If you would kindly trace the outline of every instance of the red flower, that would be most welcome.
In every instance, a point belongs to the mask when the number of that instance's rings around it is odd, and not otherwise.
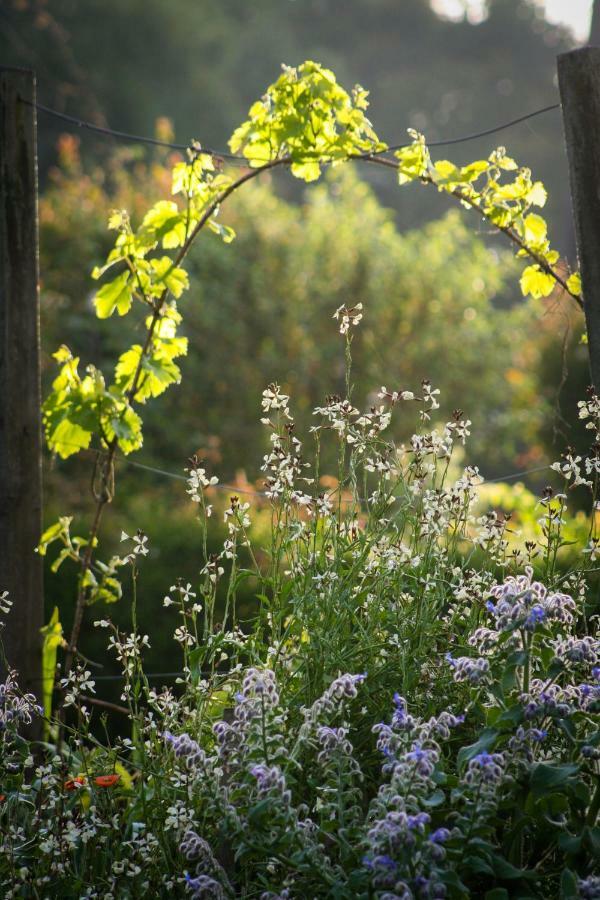
[[[4,794],[0,794],[0,803],[2,803],[6,800],[6,796]]]
[[[68,791],[72,791],[79,787],[83,787],[85,784],[85,776],[78,776],[67,780],[64,784],[64,789]]]
[[[120,779],[120,776],[117,774],[112,774],[108,775],[104,775],[98,776],[94,778],[94,782],[97,786],[102,787],[111,787],[115,786]]]

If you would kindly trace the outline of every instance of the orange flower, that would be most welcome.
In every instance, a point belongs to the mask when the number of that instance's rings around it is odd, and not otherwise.
[[[77,776],[64,782],[64,789],[68,791],[72,791],[79,787],[83,787],[85,784],[85,776]]]
[[[103,775],[95,777],[94,781],[97,786],[102,787],[113,787],[120,780],[120,776],[117,774],[113,774],[109,775]]]
[[[4,794],[0,794],[0,803],[2,803],[6,800],[6,796]]]

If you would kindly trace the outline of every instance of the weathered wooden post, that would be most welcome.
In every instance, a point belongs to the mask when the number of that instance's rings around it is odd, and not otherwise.
[[[43,624],[43,587],[42,560],[33,552],[41,532],[42,500],[41,457],[39,299],[35,91],[34,72],[20,69],[0,68],[0,592],[8,590],[13,603],[2,638],[9,666],[18,669],[20,688],[41,695],[41,628]]]
[[[584,47],[558,56],[558,75],[563,115],[563,124],[569,164],[571,193],[577,245],[582,284],[592,379],[596,390],[600,392],[600,47]]]

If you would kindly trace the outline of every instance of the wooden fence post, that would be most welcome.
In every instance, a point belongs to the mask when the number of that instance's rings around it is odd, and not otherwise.
[[[41,532],[42,510],[40,392],[40,366],[36,132],[34,72],[20,69],[0,68],[0,591],[9,590],[13,605],[1,636],[9,665],[18,669],[20,688],[41,695],[41,628],[43,624],[43,578],[42,561],[34,551]]]
[[[563,123],[569,166],[572,203],[578,254],[581,274],[592,380],[596,390],[600,392],[600,48],[584,47],[558,56],[557,62],[559,86],[562,105]]]

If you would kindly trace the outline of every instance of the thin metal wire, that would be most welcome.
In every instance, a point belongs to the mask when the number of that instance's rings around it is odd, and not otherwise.
[[[181,474],[173,472],[129,459],[123,456],[116,456],[115,462],[165,477],[184,482],[188,481],[187,477]],[[552,467],[547,464],[489,479],[482,476],[484,484],[500,483],[548,470]],[[212,489],[250,496],[269,497],[268,491],[251,490],[227,483],[218,483],[210,486]],[[75,447],[85,452],[100,456],[104,455],[104,451],[91,448],[82,448],[74,443],[69,445]],[[70,442],[62,442],[68,444]]]
[[[21,98],[23,103],[34,106],[37,110],[81,128],[129,142],[145,144],[183,151],[193,146],[191,141],[187,144],[176,143],[116,130],[94,124],[85,120],[60,112],[42,104],[37,103]],[[560,104],[556,103],[541,108],[490,128],[478,132],[449,139],[428,142],[428,146],[433,147],[449,146],[466,142],[494,134],[545,113],[560,108]],[[246,157],[225,151],[202,147],[201,152],[211,156],[241,163],[248,164]],[[410,146],[410,143],[402,143],[388,146],[386,152],[391,152]],[[374,154],[356,154],[356,158],[367,159]],[[265,158],[264,162],[270,161]]]
[[[543,465],[545,466],[540,466],[492,479],[485,479],[485,484],[502,482],[525,476],[531,474],[551,469],[551,465]]]
[[[21,97],[21,102],[30,105],[35,106],[36,110],[40,111],[81,128],[129,142],[149,144],[155,146],[184,151],[192,147],[192,140],[187,144],[182,144],[116,130],[101,126],[58,111],[39,103],[34,103]],[[202,148],[202,152],[208,155],[236,160],[243,160],[247,162],[244,157],[237,156],[224,151],[218,151],[207,148]]]
[[[447,146],[470,141],[475,139],[493,134],[523,122],[547,112],[561,108],[559,103],[549,105],[494,127],[478,132],[460,137],[451,139],[445,139],[437,141],[427,141],[427,146],[432,147]],[[390,146],[387,151],[392,151],[403,148],[411,145],[407,144]]]
[[[117,461],[130,466],[136,467],[155,474],[186,482],[187,478],[182,475],[137,462],[123,457],[118,457]],[[484,478],[483,484],[497,483],[515,479],[543,471],[550,470],[550,465],[543,465],[490,479]],[[267,497],[269,493],[262,491],[244,489],[230,484],[220,483],[212,486],[217,490],[221,490],[232,491],[236,493],[251,496]]]

